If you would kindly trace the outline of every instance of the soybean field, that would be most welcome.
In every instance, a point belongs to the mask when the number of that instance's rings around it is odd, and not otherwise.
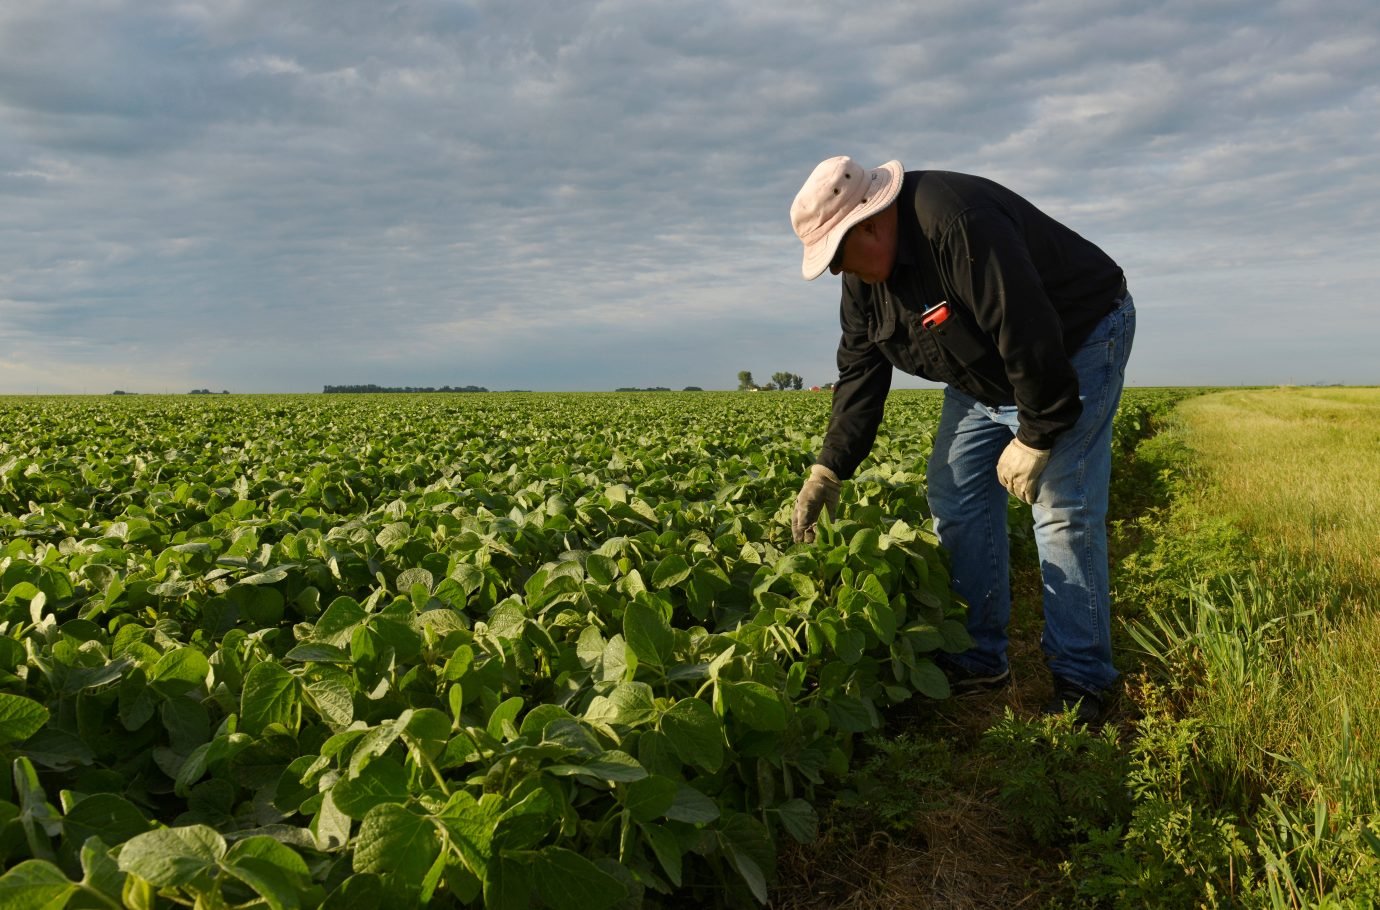
[[[0,402],[0,795],[0,895],[8,907],[455,906],[580,908],[766,902],[781,844],[815,838],[819,797],[847,773],[858,737],[879,729],[890,706],[948,695],[933,654],[967,647],[962,605],[950,596],[945,560],[926,524],[923,466],[941,399],[937,393],[894,393],[873,455],[845,492],[840,517],[809,547],[790,543],[789,510],[828,420],[827,394],[248,396],[6,399]]]

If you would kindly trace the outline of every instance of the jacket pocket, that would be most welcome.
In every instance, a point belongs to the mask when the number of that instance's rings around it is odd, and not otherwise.
[[[952,312],[949,318],[929,331],[943,350],[956,361],[967,366],[972,366],[997,355],[996,347],[978,327],[963,307],[950,304]]]

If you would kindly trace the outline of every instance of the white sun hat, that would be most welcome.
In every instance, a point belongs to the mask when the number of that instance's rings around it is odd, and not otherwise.
[[[824,272],[833,258],[843,237],[850,228],[890,205],[898,193],[905,174],[899,161],[893,160],[873,169],[864,169],[848,156],[837,156],[821,162],[814,170],[794,199],[791,209],[793,229],[804,245],[802,273],[805,280],[812,280]]]

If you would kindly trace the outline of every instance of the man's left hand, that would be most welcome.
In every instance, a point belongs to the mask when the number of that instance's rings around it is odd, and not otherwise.
[[[1033,504],[1037,495],[1037,483],[1050,458],[1050,451],[1035,449],[1021,442],[1017,439],[1013,439],[1004,450],[997,464],[997,473],[999,481],[1010,493],[1027,504]]]

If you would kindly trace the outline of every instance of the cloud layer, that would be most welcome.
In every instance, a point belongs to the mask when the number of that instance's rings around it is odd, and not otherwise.
[[[797,372],[813,383],[833,377],[837,282],[803,283],[786,209],[813,164],[833,154],[982,173],[1008,184],[1104,247],[1128,270],[1141,318],[1130,380],[1139,383],[1379,382],[1380,311],[1369,296],[1380,275],[1380,8],[1372,2],[959,2],[835,4],[772,2],[321,2],[52,0],[0,9],[0,392],[216,389],[311,392],[324,384],[483,385],[493,388],[606,389],[624,385],[732,387],[738,370]]]

